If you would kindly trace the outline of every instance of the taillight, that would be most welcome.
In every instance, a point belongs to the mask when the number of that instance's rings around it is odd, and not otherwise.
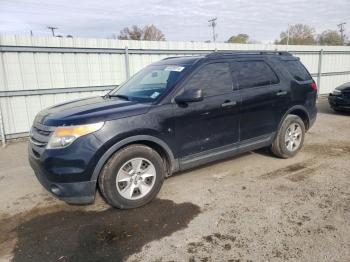
[[[312,89],[317,91],[317,85],[314,81],[313,83],[312,81],[311,86]]]

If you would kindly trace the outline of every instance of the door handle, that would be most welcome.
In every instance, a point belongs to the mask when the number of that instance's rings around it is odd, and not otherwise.
[[[226,101],[220,106],[225,107],[233,106],[237,105],[237,102],[236,101]]]
[[[282,96],[287,95],[287,91],[279,91],[275,94],[278,96]]]

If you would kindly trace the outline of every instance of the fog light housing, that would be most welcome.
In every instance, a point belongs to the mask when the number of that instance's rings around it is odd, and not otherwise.
[[[58,186],[54,185],[51,185],[50,188],[50,190],[54,195],[59,196],[61,195],[61,190]]]

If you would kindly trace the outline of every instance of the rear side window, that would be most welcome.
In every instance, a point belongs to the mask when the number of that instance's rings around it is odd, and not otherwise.
[[[295,80],[302,81],[310,80],[312,79],[310,75],[303,65],[298,61],[296,60],[292,60],[294,61],[283,61],[283,63],[289,72],[293,77]]]
[[[184,89],[202,89],[203,95],[207,97],[210,96],[218,95],[227,93],[232,92],[232,77],[230,72],[230,68],[228,63],[215,63],[206,65],[201,68],[189,79],[185,85]]]
[[[263,61],[244,61],[240,62],[232,62],[233,77],[237,80],[238,84],[241,89],[253,87],[262,86],[273,84],[278,84],[279,80],[277,76],[270,66]]]

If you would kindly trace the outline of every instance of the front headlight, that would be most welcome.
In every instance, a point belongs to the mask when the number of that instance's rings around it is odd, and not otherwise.
[[[88,124],[84,125],[68,126],[57,127],[55,130],[48,143],[47,146],[48,149],[54,149],[66,147],[73,143],[76,139],[80,137],[94,132],[97,131],[103,127],[104,123],[105,122],[99,122],[101,123]]]
[[[335,95],[341,95],[342,93],[340,90],[336,89],[335,89],[332,94]]]

